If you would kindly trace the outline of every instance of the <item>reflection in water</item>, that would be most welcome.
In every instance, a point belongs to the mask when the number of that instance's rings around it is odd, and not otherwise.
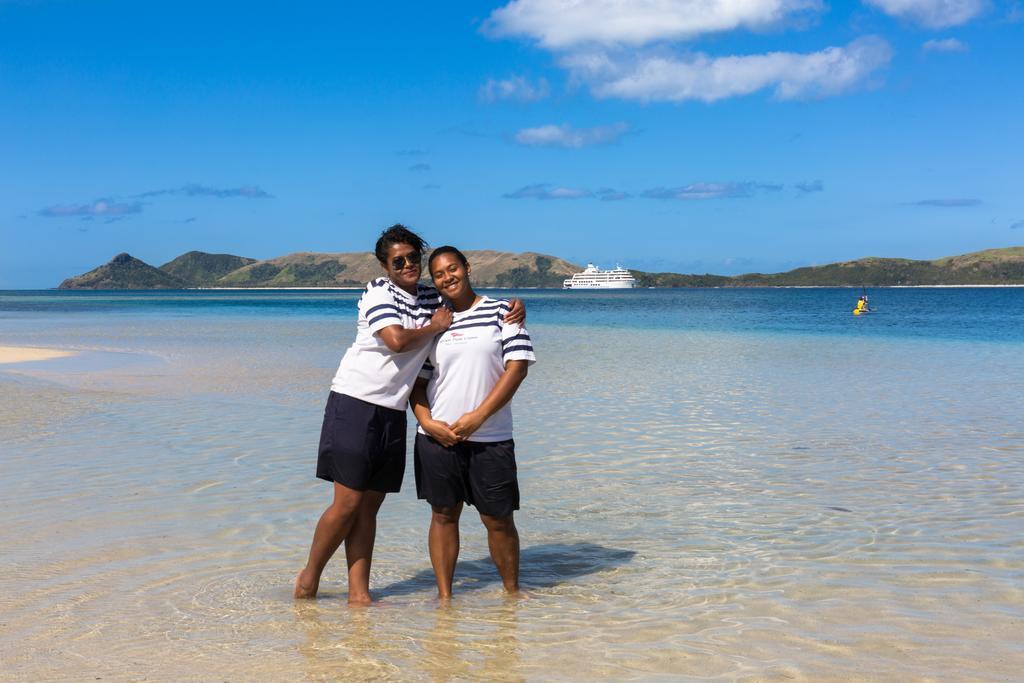
[[[304,662],[303,670],[308,678],[332,677],[353,680],[400,677],[443,681],[477,679],[518,681],[524,678],[519,672],[523,650],[518,635],[518,614],[526,602],[525,598],[507,597],[485,609],[428,599],[415,608],[424,611],[412,618],[388,607],[372,608],[350,608],[341,604],[325,606],[322,602],[299,602],[294,605],[294,622],[304,635],[296,647]],[[396,615],[410,622],[402,638],[393,639],[387,631]]]
[[[59,347],[68,340],[114,351],[158,354],[166,363],[103,372],[0,375],[0,497],[6,504],[0,532],[0,658],[9,679],[301,680],[640,679],[663,677],[836,679],[851,671],[870,679],[1014,679],[1024,667],[1019,628],[1023,620],[1024,437],[1018,407],[1024,373],[1022,345],[876,336],[756,335],[685,328],[636,330],[536,324],[531,331],[544,356],[516,401],[524,600],[509,600],[486,553],[459,563],[455,601],[440,607],[424,544],[427,511],[409,482],[383,506],[371,585],[381,604],[362,611],[345,606],[344,562],[329,567],[319,601],[293,603],[290,583],[308,548],[307,532],[330,492],[311,475],[326,383],[344,346],[335,318],[197,317],[88,317],[0,333],[14,345]],[[486,548],[484,529],[466,525],[464,548]]]
[[[424,670],[432,681],[442,682],[469,678],[471,673],[475,673],[473,663],[467,659],[466,652],[467,643],[463,641],[468,637],[460,628],[460,621],[457,609],[449,603],[438,603],[431,629],[426,633],[422,643],[424,654],[422,661]]]
[[[380,637],[376,617],[366,608],[346,608],[342,610],[327,610],[318,602],[296,601],[294,610],[296,623],[302,628],[306,638],[297,647],[305,662],[305,670],[309,678],[318,678],[326,675],[340,680],[345,678],[360,680],[382,677],[392,677],[401,673],[401,668],[388,661],[388,642]]]
[[[433,626],[424,636],[422,667],[430,680],[438,682],[473,679],[518,681],[524,678],[518,673],[521,663],[521,645],[517,635],[518,625],[518,612],[525,599],[509,596],[485,615],[462,609],[455,603],[438,603]]]
[[[484,678],[494,680],[500,679],[514,681],[524,680],[523,676],[517,673],[522,662],[522,651],[521,644],[517,636],[518,624],[518,612],[525,598],[518,596],[507,596],[501,609],[495,615],[495,627],[490,648],[484,649],[484,661],[479,674]]]

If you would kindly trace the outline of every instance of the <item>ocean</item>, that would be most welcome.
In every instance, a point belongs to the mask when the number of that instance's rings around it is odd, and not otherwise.
[[[0,345],[74,349],[78,356],[0,366],[0,678],[15,680],[281,680],[876,679],[1018,679],[1024,659],[1024,288],[870,289],[871,315],[850,315],[860,290],[817,288],[594,291],[488,290],[488,295],[522,297],[538,360],[513,402],[522,504],[516,518],[522,540],[522,598],[508,599],[489,560],[483,530],[471,508],[463,515],[461,556],[452,604],[439,606],[425,544],[430,507],[415,498],[410,455],[403,492],[388,497],[381,511],[371,584],[378,605],[364,609],[346,607],[343,556],[329,564],[318,601],[293,602],[290,591],[331,488],[314,477],[317,438],[330,380],[354,332],[357,291],[0,292]]]

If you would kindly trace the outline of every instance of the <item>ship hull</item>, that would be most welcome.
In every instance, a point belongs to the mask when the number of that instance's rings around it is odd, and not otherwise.
[[[633,289],[636,285],[636,281],[629,271],[618,265],[614,270],[604,271],[589,262],[586,269],[563,281],[563,289]]]
[[[626,282],[587,283],[580,283],[564,284],[562,289],[587,289],[591,290],[596,289],[630,289],[635,288],[635,282],[624,281]]]

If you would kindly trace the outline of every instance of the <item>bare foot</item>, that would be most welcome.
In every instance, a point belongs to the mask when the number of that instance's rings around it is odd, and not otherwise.
[[[374,603],[371,596],[365,593],[355,594],[350,593],[348,597],[348,602],[349,606],[363,607],[373,605]]]
[[[318,589],[319,580],[314,580],[307,576],[307,571],[305,568],[298,573],[295,580],[293,596],[296,599],[312,599],[316,597]]]

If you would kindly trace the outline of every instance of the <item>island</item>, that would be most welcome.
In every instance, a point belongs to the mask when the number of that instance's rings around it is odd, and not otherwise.
[[[265,260],[232,255],[190,251],[156,268],[126,253],[117,254],[111,261],[83,274],[62,281],[59,289],[180,289],[203,288],[351,288],[364,286],[366,282],[381,275],[380,265],[371,252],[327,253],[302,252]],[[802,287],[970,286],[1024,285],[1024,246],[981,251],[933,260],[869,257],[770,274],[754,273],[732,276],[708,274],[654,273],[630,269],[639,287]],[[481,287],[514,288],[560,288],[564,280],[583,268],[556,256],[530,252],[513,253],[488,250],[472,250],[465,252],[473,268],[474,283]]]

